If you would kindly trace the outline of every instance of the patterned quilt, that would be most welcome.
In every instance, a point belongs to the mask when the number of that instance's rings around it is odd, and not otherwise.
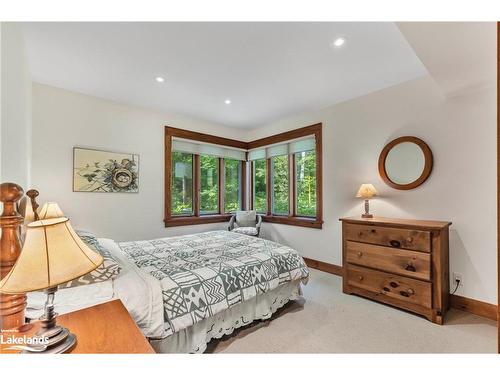
[[[309,271],[302,258],[295,250],[275,242],[226,231],[212,231],[198,234],[144,241],[127,242],[119,244],[129,259],[141,269],[160,280],[163,294],[166,336],[173,334],[223,310],[294,280],[302,280],[305,284],[309,275]]]

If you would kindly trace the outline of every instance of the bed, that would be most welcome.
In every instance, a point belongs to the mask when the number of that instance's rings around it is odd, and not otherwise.
[[[203,353],[211,339],[219,338],[255,321],[267,319],[287,302],[301,298],[301,284],[307,283],[309,272],[301,256],[292,248],[267,240],[225,231],[212,231],[201,233],[143,241],[122,242],[118,243],[111,239],[103,238],[96,239],[101,247],[111,254],[121,268],[120,273],[114,278],[102,282],[58,290],[56,297],[56,310],[61,314],[119,298],[158,353]],[[41,292],[29,293],[26,316],[33,318],[40,316],[45,298]]]

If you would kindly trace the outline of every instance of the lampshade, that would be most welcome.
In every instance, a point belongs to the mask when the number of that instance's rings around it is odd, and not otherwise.
[[[77,278],[94,270],[103,262],[102,256],[89,248],[85,244],[75,232],[69,223],[69,219],[63,217],[59,218],[36,221],[27,225],[27,232],[22,251],[17,261],[9,273],[0,282],[0,292],[8,294],[22,293],[50,288]]]
[[[368,199],[372,198],[374,196],[378,195],[378,193],[374,186],[371,184],[362,184],[359,189],[356,195],[357,198],[361,198]]]
[[[38,214],[39,218],[39,220],[43,220],[47,219],[64,217],[64,213],[56,202],[46,202],[42,207],[39,212]]]

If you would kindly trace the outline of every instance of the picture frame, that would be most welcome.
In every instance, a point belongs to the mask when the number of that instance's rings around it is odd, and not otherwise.
[[[73,147],[73,192],[117,193],[139,193],[139,155],[131,153],[117,152],[81,147]]]

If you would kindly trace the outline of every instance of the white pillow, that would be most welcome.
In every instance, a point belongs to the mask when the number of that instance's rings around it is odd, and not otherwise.
[[[254,210],[250,211],[237,211],[236,214],[236,224],[240,227],[255,227],[256,225],[256,212],[257,211]]]

